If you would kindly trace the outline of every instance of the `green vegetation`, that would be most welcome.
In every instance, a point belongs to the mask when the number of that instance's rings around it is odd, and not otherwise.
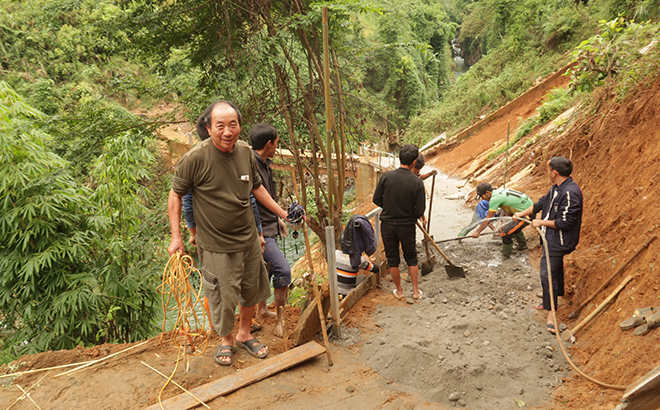
[[[627,81],[621,81],[617,95],[622,98],[627,90],[652,70],[655,66],[650,58],[642,58],[649,54],[655,56],[660,32],[660,25],[648,22],[644,23],[635,23],[619,17],[611,21],[599,21],[600,33],[584,41],[573,51],[572,55],[578,63],[578,67],[571,74],[571,87],[580,91],[593,91],[595,87],[603,85],[607,79],[611,78],[620,73],[624,73]]]
[[[537,109],[538,113],[522,121],[515,133],[514,137],[509,142],[509,147],[514,145],[524,137],[528,135],[537,127],[546,123],[560,114],[568,108],[575,98],[568,89],[557,88],[549,92],[546,96],[544,103]],[[507,150],[506,145],[492,152],[488,156],[488,160],[492,160]]]
[[[460,25],[459,41],[467,59],[479,60],[468,72],[457,79],[454,85],[442,96],[441,100],[412,119],[407,131],[407,141],[427,141],[445,131],[450,135],[474,121],[476,117],[489,113],[516,97],[529,88],[537,78],[543,77],[571,61],[564,55],[597,31],[599,20],[605,41],[595,37],[581,47],[585,52],[601,43],[607,48],[609,35],[603,24],[623,14],[628,17],[621,19],[619,24],[634,24],[630,21],[660,17],[660,1],[654,0],[645,1],[607,0],[579,2],[528,0],[517,1],[505,0],[484,0],[471,2],[449,2]],[[620,61],[626,61],[627,56],[620,55]],[[572,58],[581,59],[573,53]]]
[[[6,356],[55,349],[72,348],[76,345],[112,341],[134,341],[150,336],[153,332],[154,309],[157,305],[156,282],[148,267],[154,258],[153,237],[144,238],[138,229],[145,229],[139,222],[146,214],[138,180],[149,176],[144,167],[150,154],[141,147],[146,141],[128,133],[117,140],[109,140],[104,150],[108,152],[97,159],[93,175],[102,180],[93,190],[74,180],[69,163],[47,148],[52,138],[39,127],[37,121],[46,119],[44,114],[26,104],[5,82],[0,82],[0,212],[0,271],[0,311],[2,315],[3,333],[2,346]],[[104,158],[112,152],[112,159]]]
[[[579,2],[528,0],[425,0],[414,2],[343,0],[320,4],[307,0],[284,2],[228,2],[148,0],[0,0],[0,212],[0,361],[20,354],[106,342],[124,342],[146,338],[158,331],[158,295],[155,290],[166,255],[165,244],[170,233],[164,204],[170,184],[169,164],[159,161],[156,130],[165,124],[194,121],[208,103],[218,98],[233,99],[242,109],[245,131],[258,122],[270,122],[279,129],[283,145],[294,153],[317,154],[296,163],[298,175],[313,174],[312,178],[300,178],[303,204],[308,207],[310,228],[324,241],[323,229],[332,221],[338,227],[351,196],[344,197],[344,164],[339,164],[340,178],[333,184],[318,175],[329,152],[355,152],[364,141],[394,150],[402,139],[418,143],[445,131],[457,130],[520,94],[536,80],[569,61],[565,54],[579,45],[571,57],[578,61],[571,90],[591,90],[616,77],[621,94],[657,70],[657,47],[639,51],[658,35],[657,23],[632,23],[659,17],[660,1],[598,0]],[[332,122],[326,135],[322,61],[321,6],[329,7]],[[558,90],[516,133],[518,139],[565,108],[574,97]],[[455,80],[450,42],[456,36],[472,69]]]

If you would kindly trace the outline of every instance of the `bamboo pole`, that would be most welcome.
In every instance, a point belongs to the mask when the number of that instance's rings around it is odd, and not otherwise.
[[[333,196],[335,185],[333,168],[332,167],[332,149],[333,145],[332,130],[332,109],[329,80],[330,76],[329,61],[328,14],[327,6],[322,8],[323,51],[324,75],[323,74],[325,100],[326,122],[326,136],[327,140],[326,147],[326,158],[328,174],[328,205],[329,225],[334,226],[334,215]]]
[[[39,410],[41,410],[41,408],[28,393],[28,392],[23,389],[20,385],[16,384],[16,386],[34,405]]]
[[[306,250],[306,254],[311,275],[314,275],[314,267],[312,257],[310,244],[307,229],[306,222],[303,220],[302,228],[305,242]],[[292,171],[292,176],[294,191],[297,199],[300,204],[300,198],[298,192],[296,176],[295,171]]]
[[[615,290],[588,316],[576,326],[573,329],[564,331],[561,336],[564,341],[572,340],[576,333],[586,325],[608,305],[619,293],[633,278],[632,276],[627,276]]]
[[[87,367],[92,365],[106,360],[115,357],[120,354],[128,351],[143,345],[149,342],[148,340],[118,352],[109,355],[103,358],[92,361],[87,363],[83,365],[62,373],[58,374],[53,377],[57,377],[68,374]]]
[[[506,188],[506,183],[508,170],[509,152],[509,146],[510,126],[510,119],[507,124],[507,135],[505,163],[505,167],[504,180],[503,187]]]
[[[317,308],[319,316],[322,332],[323,337],[329,366],[333,366],[333,363],[331,355],[330,348],[327,331],[325,318],[323,314],[323,309],[321,299],[321,294],[318,290],[316,280],[312,277],[313,296],[317,302]]]
[[[78,366],[90,363],[94,360],[90,360],[88,361],[80,362],[44,368],[25,371],[21,372],[11,373],[0,375],[0,378],[13,377],[11,376],[17,377],[22,375],[40,372],[59,369],[69,367]]]
[[[49,373],[47,373],[39,379],[39,380],[26,390],[21,389],[22,392],[23,390],[23,394],[16,399],[6,410],[9,410],[17,403],[22,399],[27,396],[30,391],[48,376]]]

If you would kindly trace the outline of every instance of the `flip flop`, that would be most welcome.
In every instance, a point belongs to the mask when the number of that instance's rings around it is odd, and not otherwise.
[[[260,359],[265,358],[268,354],[268,350],[264,353],[260,355],[258,353],[262,348],[267,346],[262,344],[255,338],[243,342],[239,342],[241,341],[236,340],[236,344],[240,347],[246,350],[252,356]],[[253,344],[256,342],[258,344]]]
[[[534,309],[539,310],[544,310],[543,303],[537,305],[536,306],[535,304]]]
[[[262,329],[262,325],[254,319],[252,319],[252,323],[250,329],[250,333],[256,332]]]
[[[233,359],[234,347],[227,345],[222,345],[217,348],[214,357],[215,361],[220,365],[225,366],[231,366],[233,363]],[[228,357],[231,359],[228,361],[223,361],[218,359],[221,357]]]
[[[548,323],[546,327],[546,330],[550,333],[554,335],[556,334],[556,332],[554,324],[550,323]]]
[[[419,300],[424,298],[424,295],[422,291],[420,290],[419,289],[420,296],[416,298],[413,295],[413,299],[415,300]]]
[[[404,296],[402,295],[398,295],[397,293],[397,289],[394,289],[393,292],[394,297],[398,300],[403,300],[404,298]]]

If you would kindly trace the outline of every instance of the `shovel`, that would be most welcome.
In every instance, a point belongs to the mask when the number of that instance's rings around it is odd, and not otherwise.
[[[431,272],[433,270],[435,263],[436,257],[431,255],[431,254],[428,243],[428,241],[425,237],[424,242],[426,253],[426,261],[422,262],[421,269],[421,275],[424,276]]]
[[[425,236],[424,243],[426,252],[427,260],[422,263],[421,273],[423,277],[433,270],[435,263],[435,256],[431,256],[431,254],[428,243],[429,240]],[[430,225],[432,210],[432,206],[434,193],[435,179],[436,175],[433,175],[429,207],[429,210],[426,230],[430,232]]]
[[[432,243],[436,249],[445,259],[449,263],[445,267],[448,277],[451,278],[458,277],[465,278],[465,272],[463,268],[454,264],[432,239],[424,228],[418,220],[417,225],[423,233],[428,242]]]

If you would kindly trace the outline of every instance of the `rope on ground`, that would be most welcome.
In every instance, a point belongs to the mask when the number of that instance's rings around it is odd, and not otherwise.
[[[166,342],[178,347],[178,355],[174,369],[159,394],[159,403],[162,409],[162,393],[169,384],[177,370],[183,354],[187,369],[189,355],[202,355],[207,348],[209,341],[208,334],[205,329],[207,319],[202,296],[202,274],[197,268],[194,260],[188,255],[178,252],[170,257],[164,269],[162,282],[158,289],[162,295],[163,323],[161,337],[161,344]],[[173,328],[167,337],[166,335],[167,317],[171,311],[176,311],[176,318]],[[190,281],[191,276],[199,277],[200,288],[195,290]],[[199,310],[202,314],[201,321],[198,315]]]
[[[566,360],[573,369],[580,375],[592,382],[600,386],[610,389],[626,391],[627,387],[628,386],[614,385],[603,382],[587,375],[578,368],[569,357],[567,352],[560,337],[560,333],[557,326],[557,330],[555,331],[555,335],[563,355]],[[547,242],[544,234],[538,226],[536,229],[541,237],[546,258],[549,286],[551,309],[553,321],[557,325],[556,312],[556,308],[554,304],[554,298],[552,280],[552,273]]]

